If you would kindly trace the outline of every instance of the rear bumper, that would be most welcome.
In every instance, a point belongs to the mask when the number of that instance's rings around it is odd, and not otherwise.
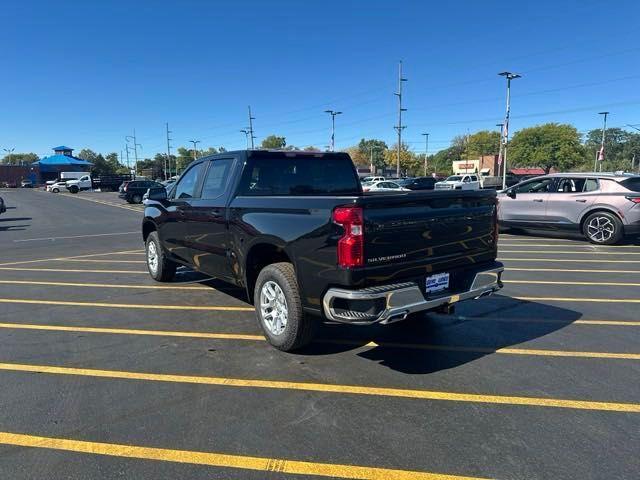
[[[434,297],[426,297],[419,285],[414,282],[386,285],[355,290],[336,288],[329,288],[323,299],[323,310],[327,319],[339,322],[362,325],[377,323],[386,324],[405,319],[407,315],[414,312],[433,310],[462,301],[470,299],[475,299],[492,294],[502,288],[501,276],[504,268],[500,262],[495,262],[487,268],[476,271],[468,288],[454,293],[448,293]],[[337,308],[335,304],[341,302],[350,308]]]

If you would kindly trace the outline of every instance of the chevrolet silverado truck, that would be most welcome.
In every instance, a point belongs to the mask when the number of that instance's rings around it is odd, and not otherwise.
[[[487,296],[501,288],[502,263],[496,262],[498,233],[495,191],[417,191],[378,195],[364,193],[350,157],[344,153],[253,150],[223,153],[199,159],[189,166],[169,192],[164,188],[148,189],[142,228],[148,271],[156,281],[171,281],[180,265],[244,288],[249,301],[255,305],[257,321],[269,343],[283,351],[297,350],[311,341],[319,321],[329,321],[360,325],[389,324],[426,311],[450,312],[455,302]]]

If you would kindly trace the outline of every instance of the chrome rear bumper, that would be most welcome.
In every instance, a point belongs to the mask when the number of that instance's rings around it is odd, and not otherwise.
[[[336,288],[329,289],[323,299],[323,307],[326,318],[334,321],[353,324],[366,325],[376,323],[387,324],[405,319],[408,314],[420,311],[432,310],[466,300],[488,296],[502,288],[501,275],[505,268],[501,266],[476,273],[470,288],[465,291],[453,294],[447,294],[434,298],[426,298],[418,284],[414,282],[401,283],[355,290]],[[335,308],[334,304],[337,299],[342,299],[350,301],[371,301],[380,307],[372,306],[367,312]]]

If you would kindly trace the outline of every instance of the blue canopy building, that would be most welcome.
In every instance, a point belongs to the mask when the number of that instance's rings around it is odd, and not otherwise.
[[[58,178],[59,173],[67,171],[89,171],[93,165],[91,162],[72,156],[73,149],[66,146],[53,147],[54,155],[45,157],[31,165],[38,167],[42,181],[51,180]]]

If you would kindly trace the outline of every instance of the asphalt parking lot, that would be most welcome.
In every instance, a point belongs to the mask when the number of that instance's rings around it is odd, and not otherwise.
[[[302,354],[286,354],[269,347],[259,334],[252,310],[238,290],[183,270],[173,285],[154,283],[147,274],[139,229],[142,206],[127,205],[113,194],[58,195],[29,190],[1,190],[9,209],[0,218],[0,479],[163,478],[206,479],[354,478],[365,479],[614,479],[637,479],[640,471],[640,296],[640,243],[597,248],[579,239],[530,235],[501,235],[500,258],[506,264],[505,287],[499,295],[460,305],[453,316],[428,316],[422,323],[366,328],[325,325],[318,341]]]

